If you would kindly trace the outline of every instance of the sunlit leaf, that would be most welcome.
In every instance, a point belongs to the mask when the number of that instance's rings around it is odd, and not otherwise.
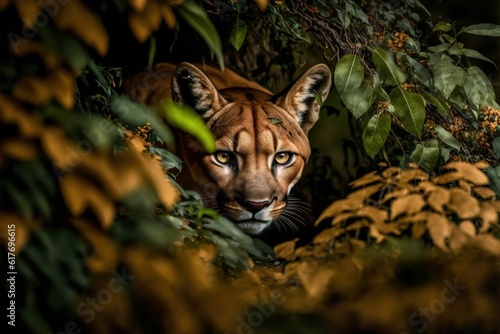
[[[213,135],[204,122],[200,115],[190,108],[184,105],[179,105],[170,100],[164,104],[163,109],[166,119],[172,126],[177,127],[190,134],[196,137],[207,151],[210,153],[215,150],[215,144]]]

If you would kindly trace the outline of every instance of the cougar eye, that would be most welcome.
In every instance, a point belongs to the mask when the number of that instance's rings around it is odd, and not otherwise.
[[[282,153],[277,153],[274,158],[274,162],[277,164],[282,165],[286,165],[286,164],[290,163],[293,156],[294,155],[288,152],[280,152]]]
[[[231,158],[231,154],[228,152],[223,151],[219,151],[214,154],[216,161],[222,164],[226,164],[230,162]]]

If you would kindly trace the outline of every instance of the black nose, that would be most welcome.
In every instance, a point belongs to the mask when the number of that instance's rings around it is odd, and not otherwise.
[[[263,201],[247,201],[245,202],[245,206],[250,212],[255,213],[259,212],[261,210],[267,206],[271,204],[271,201],[267,200]]]

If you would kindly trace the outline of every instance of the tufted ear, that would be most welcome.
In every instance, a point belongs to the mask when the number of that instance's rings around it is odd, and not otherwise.
[[[324,64],[319,64],[312,67],[301,76],[292,86],[288,91],[278,97],[276,104],[288,112],[299,124],[307,136],[307,134],[319,117],[320,104],[317,99],[321,98],[321,102],[327,98],[332,82],[330,69]]]
[[[178,65],[172,79],[172,98],[175,102],[188,105],[201,115],[205,120],[211,117],[214,112],[220,109],[227,104],[226,100],[221,96],[216,88],[207,76],[199,69],[193,65],[185,62]]]

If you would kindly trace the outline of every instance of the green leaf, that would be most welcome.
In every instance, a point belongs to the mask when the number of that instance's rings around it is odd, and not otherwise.
[[[444,143],[458,151],[462,148],[461,147],[460,143],[454,136],[439,125],[435,125],[435,130],[437,135]]]
[[[373,85],[367,80],[363,80],[361,86],[357,88],[352,88],[346,91],[344,95],[341,95],[341,97],[346,106],[349,110],[356,118],[360,117],[368,111],[370,107],[373,103],[374,89]]]
[[[500,25],[485,23],[481,23],[483,24],[477,24],[462,28],[460,32],[462,32],[476,35],[480,35],[496,37],[500,37]]]
[[[373,50],[372,55],[372,59],[375,65],[377,71],[381,79],[385,82],[392,85],[396,85],[404,83],[406,80],[406,76],[396,64],[392,58],[389,52],[379,47],[378,47]]]
[[[374,75],[373,77],[374,83],[373,81],[374,91],[375,93],[380,96],[386,101],[390,101],[390,97],[389,96],[382,86],[380,79],[378,76],[379,75]]]
[[[68,32],[56,30],[49,26],[40,27],[39,33],[44,45],[50,50],[59,55],[68,61],[74,69],[80,71],[86,66],[90,59],[86,49],[82,43]]]
[[[429,87],[430,82],[431,78],[431,75],[428,69],[426,68],[419,62],[413,58],[407,55],[406,56],[406,57],[411,66],[413,67],[415,76],[421,83],[427,87]]]
[[[335,68],[334,75],[334,79],[335,85],[340,95],[343,96],[349,89],[356,88],[360,86],[364,78],[364,69],[361,63],[360,57],[352,54],[347,54],[342,57],[337,64]]]
[[[407,130],[420,139],[421,137],[422,129],[425,119],[426,114],[425,107],[426,101],[419,93],[412,93],[405,90],[400,86],[393,88],[390,95],[391,99],[391,103],[394,107],[399,119]]]
[[[493,141],[492,145],[493,147],[494,152],[497,157],[500,157],[500,137],[496,137]]]
[[[445,99],[448,99],[451,94],[457,85],[460,86],[463,84],[465,71],[460,67],[453,64],[453,60],[448,56],[443,54],[434,54],[429,60],[429,65],[433,73],[434,79],[434,84],[437,89],[442,93]]]
[[[391,118],[390,114],[386,113],[381,113],[373,116],[368,122],[366,126],[363,131],[362,137],[364,148],[368,155],[373,159],[383,146],[390,132],[391,126]]]
[[[186,22],[200,35],[207,44],[212,54],[215,54],[219,67],[223,70],[224,64],[221,41],[216,29],[215,28],[204,9],[191,0],[187,0],[175,7],[175,8]]]
[[[230,37],[230,41],[234,48],[239,51],[244,41],[247,34],[247,25],[244,21],[239,19],[239,15],[238,14],[236,21],[236,22],[232,29]]]
[[[435,147],[425,147],[421,144],[417,144],[416,149],[411,153],[410,160],[418,164],[422,168],[429,172],[431,172],[436,166],[438,162],[440,153],[439,148]]]
[[[447,50],[449,48],[450,44],[448,43],[444,43],[442,44],[436,46],[430,47],[429,46],[429,51],[431,51],[435,53],[440,53]]]
[[[434,26],[433,31],[438,31],[447,32],[451,30],[452,28],[452,27],[451,23],[443,21],[440,21]]]
[[[185,105],[179,105],[170,100],[162,104],[162,109],[168,123],[192,135],[198,139],[208,153],[212,153],[215,149],[215,144],[213,135],[206,125],[201,116],[189,107]]]
[[[448,106],[444,101],[439,98],[436,97],[432,94],[426,91],[421,91],[420,94],[424,96],[428,102],[435,106],[440,114],[446,119],[449,115],[449,111]]]
[[[470,66],[472,67],[467,68],[467,76],[464,85],[465,92],[468,99],[471,104],[477,109],[484,107],[482,106],[496,107],[497,105],[495,101],[495,94],[491,83],[484,73],[480,68],[475,66]]]
[[[475,50],[465,48],[463,49],[462,50],[462,54],[468,57],[483,60],[489,62],[496,66],[496,64],[491,60]]]

